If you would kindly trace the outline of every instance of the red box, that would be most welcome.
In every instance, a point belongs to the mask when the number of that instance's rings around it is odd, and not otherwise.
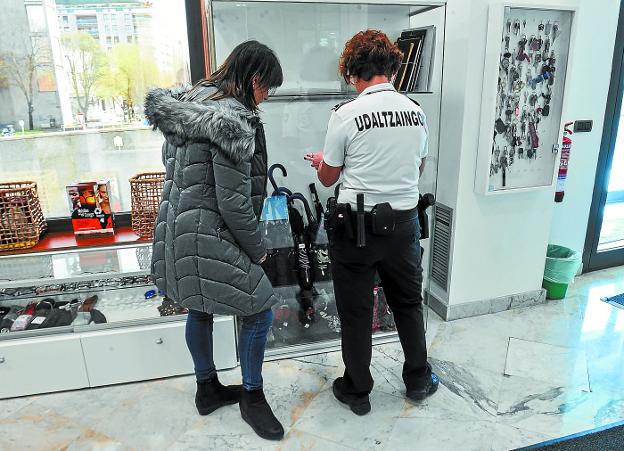
[[[72,227],[76,235],[85,235],[96,234],[109,235],[114,234],[114,212],[112,211],[110,199],[110,184],[107,180],[97,182],[83,182],[70,185],[66,187],[71,215]]]

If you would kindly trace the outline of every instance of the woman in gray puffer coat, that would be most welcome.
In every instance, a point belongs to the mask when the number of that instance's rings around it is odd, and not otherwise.
[[[265,399],[261,372],[267,335],[272,323],[271,307],[277,302],[272,286],[260,265],[266,257],[258,221],[266,191],[267,159],[264,131],[258,116],[258,105],[268,97],[269,90],[282,85],[283,77],[280,63],[271,49],[255,41],[248,41],[237,46],[216,73],[186,92],[156,89],[149,92],[145,102],[145,113],[150,123],[164,134],[163,161],[166,168],[165,185],[155,229],[152,270],[156,285],[171,298],[189,309],[186,327],[186,340],[194,362],[197,382],[196,405],[200,415],[206,415],[222,406],[239,402],[242,416],[263,439],[282,439],[284,431]],[[213,314],[240,315],[242,319],[239,347],[243,386],[223,386],[218,380],[213,357]]]

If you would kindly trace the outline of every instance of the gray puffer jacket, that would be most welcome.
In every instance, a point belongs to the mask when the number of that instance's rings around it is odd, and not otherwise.
[[[266,192],[267,160],[264,132],[259,118],[234,99],[208,100],[215,88],[205,87],[187,93],[157,88],[149,92],[145,102],[145,114],[151,124],[162,132],[166,140],[162,150],[166,174],[164,189],[155,229],[152,264],[152,274],[158,288],[187,308],[217,314],[251,315],[271,308],[277,301],[271,284],[258,262],[266,254],[258,224],[258,219]]]

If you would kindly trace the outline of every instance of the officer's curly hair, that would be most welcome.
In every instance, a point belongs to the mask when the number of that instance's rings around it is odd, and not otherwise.
[[[339,61],[339,71],[347,83],[349,83],[349,76],[356,76],[367,82],[376,75],[386,75],[390,80],[398,71],[403,59],[403,54],[397,46],[391,42],[386,34],[377,30],[367,30],[359,32],[350,39],[346,44]]]

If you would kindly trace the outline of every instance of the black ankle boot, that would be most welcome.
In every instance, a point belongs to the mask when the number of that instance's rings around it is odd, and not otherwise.
[[[242,394],[239,406],[241,411],[242,418],[249,424],[259,437],[269,440],[281,440],[284,435],[284,430],[280,422],[274,415],[265,397],[263,389],[251,391],[242,390]]]
[[[242,385],[223,386],[216,376],[215,378],[204,382],[197,382],[197,390],[195,398],[195,404],[200,415],[207,415],[221,407],[239,402],[242,390]]]

